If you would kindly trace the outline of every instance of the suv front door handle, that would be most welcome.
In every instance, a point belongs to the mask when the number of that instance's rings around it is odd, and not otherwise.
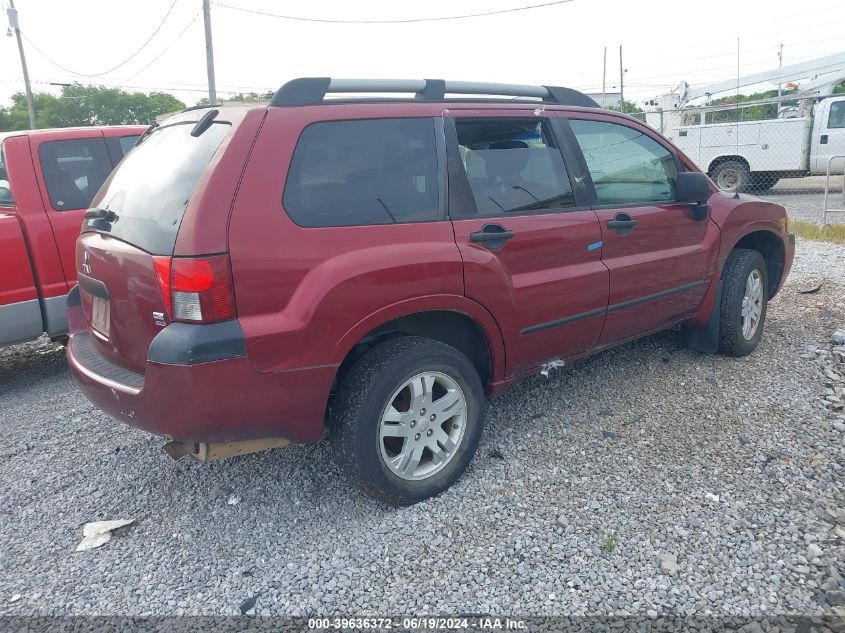
[[[481,231],[470,233],[470,240],[475,243],[482,243],[492,250],[496,250],[504,246],[507,241],[515,236],[514,232],[506,229],[498,224],[485,224]]]
[[[632,231],[639,221],[631,218],[629,214],[622,212],[615,215],[613,220],[608,221],[607,227],[614,230],[621,235],[626,235]]]

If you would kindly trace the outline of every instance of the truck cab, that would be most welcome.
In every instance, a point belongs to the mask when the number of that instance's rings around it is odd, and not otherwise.
[[[65,305],[67,292],[76,284],[74,246],[84,215],[96,193],[114,167],[131,148],[144,130],[145,126],[116,126],[9,132],[0,135],[0,260],[4,273],[0,278],[0,345],[8,345],[36,338],[45,332],[53,338],[61,338],[67,331]]]
[[[827,173],[828,165],[833,157],[845,155],[845,94],[820,100],[815,106],[813,121],[813,130],[810,151],[810,172],[815,175],[823,175]],[[831,169],[832,174],[843,174],[843,163],[845,159],[840,159],[832,162]]]

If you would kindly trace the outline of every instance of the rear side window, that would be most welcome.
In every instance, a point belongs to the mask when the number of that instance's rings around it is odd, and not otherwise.
[[[113,166],[107,151],[104,138],[95,138],[51,141],[40,144],[39,157],[51,205],[57,211],[62,211],[89,208],[92,199],[107,178]]]
[[[639,130],[623,125],[601,121],[579,120],[570,120],[570,124],[582,151],[595,188],[599,205],[672,202],[675,198],[675,182],[678,171],[673,155],[659,143]]]
[[[283,199],[284,208],[294,222],[303,227],[318,227],[383,224],[433,221],[438,218],[439,202],[435,132],[432,119],[407,118],[316,122],[305,128],[297,144],[287,178]]]
[[[483,119],[456,119],[458,147],[475,203],[477,214],[488,216],[522,212],[539,212],[575,206],[574,194],[560,153],[548,128],[548,123],[535,119]]]
[[[191,135],[195,122],[187,124],[175,124],[156,129],[131,151],[116,170],[95,203],[97,207],[107,208],[117,214],[117,220],[109,224],[108,233],[154,255],[167,255],[172,254],[181,221],[198,181],[229,130],[230,124],[216,122],[197,137]]]

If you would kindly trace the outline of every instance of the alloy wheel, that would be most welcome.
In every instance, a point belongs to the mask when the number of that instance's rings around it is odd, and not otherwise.
[[[742,301],[742,315],[741,324],[743,337],[747,340],[751,340],[754,336],[759,326],[763,307],[763,292],[762,275],[760,271],[755,268],[751,272],[746,279],[745,290]]]
[[[419,480],[429,478],[442,470],[457,453],[465,434],[467,407],[466,398],[461,388],[453,378],[441,372],[427,371],[415,375],[403,383],[392,395],[383,411],[379,425],[378,443],[381,457],[393,474],[404,480]]]

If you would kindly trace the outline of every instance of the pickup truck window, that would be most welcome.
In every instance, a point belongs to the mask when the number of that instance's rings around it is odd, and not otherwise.
[[[594,185],[599,205],[621,205],[641,203],[664,203],[674,201],[675,180],[678,172],[674,157],[666,148],[641,131],[624,125],[594,120],[581,120],[571,119],[570,124],[582,151]]]
[[[827,128],[845,128],[845,101],[839,101],[831,103]]]
[[[0,206],[13,206],[14,202],[12,197],[10,185],[8,181],[8,175],[6,171],[5,164],[3,157],[3,151],[2,144],[0,144]]]
[[[128,154],[115,171],[94,202],[97,208],[109,208],[118,218],[104,226],[101,222],[96,229],[114,236],[154,255],[172,255],[181,221],[197,183],[212,157],[231,128],[229,124],[215,122],[203,133],[197,137],[191,135],[193,124],[179,123],[157,128]],[[90,223],[83,226],[83,231],[94,230]]]
[[[120,148],[121,146],[122,155],[124,156],[130,151],[137,141],[140,135],[132,135],[128,136],[124,136],[119,138]]]
[[[548,123],[537,119],[458,118],[456,122],[458,145],[462,161],[475,201],[478,215],[495,216],[513,213],[541,212],[575,206],[575,200],[571,184],[560,153],[548,128]]]
[[[113,167],[103,138],[87,138],[44,142],[39,149],[39,156],[51,205],[57,211],[63,211],[88,208],[93,197],[107,178]]]

